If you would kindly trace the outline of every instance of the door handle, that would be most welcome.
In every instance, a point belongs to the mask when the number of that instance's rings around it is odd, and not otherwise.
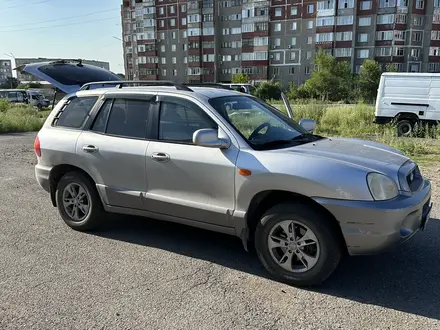
[[[168,154],[160,152],[156,152],[151,155],[151,157],[152,159],[160,162],[164,162],[169,160],[170,158],[170,156]]]
[[[89,153],[93,153],[98,151],[100,149],[96,146],[92,145],[86,145],[84,146],[83,147],[83,151]]]

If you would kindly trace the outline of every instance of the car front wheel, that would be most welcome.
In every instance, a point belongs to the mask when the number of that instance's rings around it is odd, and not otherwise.
[[[94,229],[100,225],[105,215],[99,196],[94,186],[88,178],[80,172],[74,171],[66,174],[60,179],[57,186],[56,195],[57,207],[62,218],[67,225],[76,230],[85,231]]]
[[[331,275],[339,263],[341,256],[341,246],[339,236],[326,215],[316,210],[312,206],[296,203],[278,205],[268,210],[262,217],[256,228],[255,237],[255,245],[258,257],[266,269],[274,278],[288,284],[296,286],[310,286],[320,284]]]

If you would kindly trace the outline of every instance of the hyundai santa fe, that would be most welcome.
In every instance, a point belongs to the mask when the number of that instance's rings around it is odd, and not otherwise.
[[[56,105],[36,137],[34,147],[38,160],[35,170],[36,178],[41,187],[49,193],[52,202],[67,225],[79,231],[93,230],[106,221],[108,213],[130,214],[179,223],[238,236],[246,249],[253,245],[262,264],[275,279],[298,286],[319,284],[329,277],[336,268],[343,254],[353,255],[376,254],[408,240],[428,223],[432,206],[430,181],[423,177],[417,164],[399,151],[383,144],[355,139],[329,138],[313,134],[313,122],[306,121],[298,123],[264,101],[245,93],[220,88],[160,83],[144,86],[123,82],[114,74],[77,63],[62,62],[29,65],[23,69],[51,82],[68,94]]]

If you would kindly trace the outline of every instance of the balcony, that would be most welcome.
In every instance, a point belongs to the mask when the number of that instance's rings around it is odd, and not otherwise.
[[[270,1],[268,0],[243,0],[242,3],[242,8],[244,9],[248,9],[254,7],[269,7],[270,5]]]
[[[267,22],[269,21],[269,15],[261,15],[263,16],[258,16],[242,18],[242,24],[252,23]]]

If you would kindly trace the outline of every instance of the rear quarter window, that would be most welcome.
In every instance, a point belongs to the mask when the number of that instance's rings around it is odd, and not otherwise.
[[[98,98],[98,96],[90,96],[88,97],[75,97],[70,99],[67,104],[63,106],[54,119],[53,126],[57,126],[73,128],[80,128],[85,121],[91,109],[92,109]]]

